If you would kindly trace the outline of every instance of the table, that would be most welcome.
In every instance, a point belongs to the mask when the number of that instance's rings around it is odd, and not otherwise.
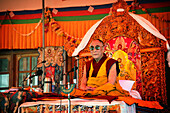
[[[131,105],[132,106],[127,105],[124,101],[117,101],[113,100],[110,104],[107,99],[89,99],[73,98],[75,99],[70,99],[71,103],[71,113],[79,113],[83,112],[94,113],[98,113],[107,112],[113,110],[111,111],[116,111],[119,113],[134,113],[136,112],[136,108],[135,104]],[[30,102],[26,102],[20,105],[18,109],[18,111],[19,113],[30,112],[50,113],[50,112],[55,113],[60,112],[67,113],[68,111],[68,99],[57,99],[59,100],[51,101],[42,101]]]

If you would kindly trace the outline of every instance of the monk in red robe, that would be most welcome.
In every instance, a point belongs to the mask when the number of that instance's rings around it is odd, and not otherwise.
[[[81,94],[78,90],[79,93],[76,93],[74,94],[83,95],[89,94],[94,95],[100,95],[104,96],[108,95],[113,96],[129,96],[129,92],[123,90],[119,84],[117,77],[119,73],[119,70],[118,61],[115,60],[106,56],[104,53],[104,45],[102,41],[98,39],[92,41],[89,48],[92,56],[93,58],[92,60],[88,61],[84,67],[84,74],[81,80],[80,90],[81,88]]]

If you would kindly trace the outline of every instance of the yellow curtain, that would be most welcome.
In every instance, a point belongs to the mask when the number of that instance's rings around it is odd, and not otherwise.
[[[25,34],[27,34],[34,30],[37,24],[38,23],[34,23],[32,24],[15,24],[11,25],[9,24],[1,25],[0,28],[0,49],[37,49],[38,47],[42,47],[42,26],[40,23],[40,26],[29,36],[23,36],[18,33]],[[95,24],[98,20],[90,20],[86,21],[58,21],[58,23],[65,33],[76,39],[78,39],[76,38],[82,39],[85,34],[91,26]],[[142,16],[151,22],[169,41],[170,37],[170,28],[169,30],[170,23],[161,21],[161,20],[160,19],[163,18],[165,20],[170,20],[170,12],[165,12],[167,13],[155,13],[151,15],[155,15],[160,18],[159,19],[152,17],[147,14],[141,14],[141,16]],[[64,44],[65,43],[63,38],[59,36],[53,31],[52,30],[50,24],[47,33],[45,33],[45,46],[63,46]],[[16,32],[15,30],[16,28]]]

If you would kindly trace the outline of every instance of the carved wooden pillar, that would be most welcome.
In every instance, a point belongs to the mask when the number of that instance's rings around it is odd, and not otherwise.
[[[163,50],[158,50],[154,51],[150,51],[142,52],[141,55],[142,67],[143,85],[143,89],[142,98],[145,100],[152,100],[157,101],[162,103],[167,104],[166,87],[165,67],[165,63],[164,52]]]

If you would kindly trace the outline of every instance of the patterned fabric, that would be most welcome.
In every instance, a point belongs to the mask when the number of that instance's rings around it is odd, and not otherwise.
[[[59,46],[55,47],[46,47],[45,50],[45,58],[46,64],[45,62],[45,67],[53,66],[54,67],[57,65],[61,66],[63,62],[63,47],[62,46]],[[38,51],[39,52],[38,63],[41,63],[36,67],[42,67],[42,63],[39,62],[43,61],[43,53],[42,48],[39,48]]]
[[[135,113],[135,104],[130,106],[129,106],[125,103],[122,101],[111,101],[113,100],[117,98],[113,97],[103,97],[99,96],[101,97],[90,97],[70,99],[71,104],[70,111],[72,113],[103,113],[110,112],[110,110],[120,113],[127,113],[125,112],[131,113]],[[65,100],[58,99],[60,100],[50,101],[46,101],[28,102],[24,103],[20,106],[21,110],[22,113],[28,112],[28,113],[32,112],[41,113],[68,113],[68,99],[63,99]],[[110,102],[106,99],[109,98],[110,98]],[[34,105],[34,110],[38,110],[37,111],[33,111],[33,107]],[[61,102],[62,100],[62,104]],[[132,108],[133,106],[133,110]]]
[[[0,111],[3,113],[4,111],[4,113],[8,111],[9,105],[9,101],[7,97],[7,95],[5,95],[5,94],[0,92]]]
[[[23,92],[19,91],[17,92],[9,93],[11,92],[7,93],[0,93],[0,101],[1,105],[0,109],[1,107],[1,112],[4,113],[8,113],[6,112],[11,113],[15,113],[16,112],[18,107],[20,103],[23,98],[22,96]]]
[[[38,95],[38,94],[34,92],[24,91],[17,91],[17,92],[1,93],[0,94],[0,109],[1,113],[17,113],[18,108],[20,104],[27,101],[31,101],[34,96],[34,98],[39,96]]]
[[[50,82],[52,83],[50,83],[51,85],[47,85],[50,87],[46,87],[48,92],[59,92],[59,82],[62,75],[63,59],[64,59],[63,56],[64,50],[62,46],[58,46],[56,47],[46,47],[45,50],[45,62],[46,60],[45,67],[45,77],[47,77],[51,79]],[[40,55],[39,55],[38,59],[38,63],[41,63],[36,67],[40,68],[42,67],[42,63],[39,62],[43,61],[42,58],[43,60],[43,55],[42,48],[39,48],[38,51]],[[43,89],[44,85],[43,83],[42,85],[42,80],[46,79],[41,77],[43,76],[39,76],[39,80],[38,81],[39,87]],[[53,86],[54,84],[54,88],[52,88],[52,84]]]

